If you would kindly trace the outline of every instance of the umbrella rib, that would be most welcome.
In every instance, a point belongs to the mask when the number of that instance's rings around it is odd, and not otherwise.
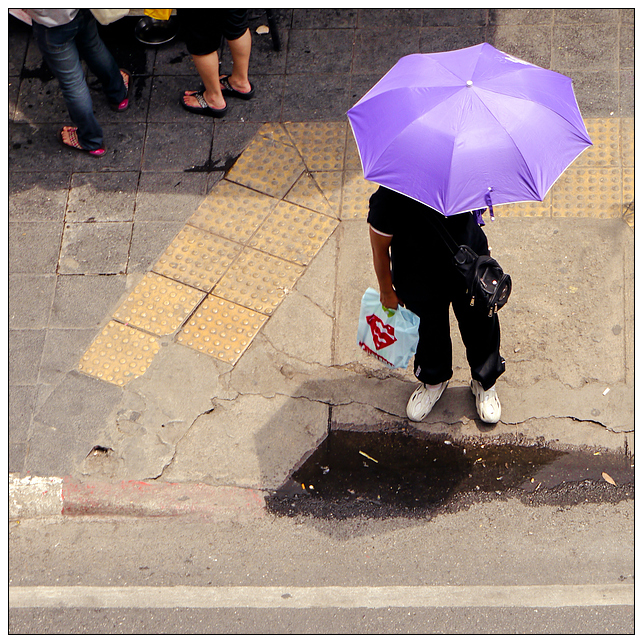
[[[530,167],[525,157],[520,148],[516,143],[513,137],[504,127],[493,112],[487,105],[483,99],[476,93],[477,98],[491,116],[506,133],[512,142],[514,147],[517,151],[524,162],[529,174],[532,184],[535,185],[535,181]],[[493,91],[491,90],[484,90],[487,91]],[[500,93],[499,91],[494,93]]]
[[[575,128],[576,126],[570,119],[543,102],[534,98],[523,98],[512,94],[507,91],[503,91],[499,89],[493,89],[484,87],[484,84],[480,86],[483,90],[504,96],[508,96],[520,100],[524,100],[528,102],[534,103],[547,110],[552,112]],[[514,70],[505,74],[505,77],[521,73],[522,70]],[[544,70],[546,71],[550,71],[564,77],[563,75],[551,70]],[[575,95],[573,99],[577,101]]]
[[[434,63],[439,65],[444,69],[450,73],[453,77],[459,81],[463,80],[462,76],[458,75],[454,71],[450,69],[439,60],[435,58],[431,58],[431,59]]]

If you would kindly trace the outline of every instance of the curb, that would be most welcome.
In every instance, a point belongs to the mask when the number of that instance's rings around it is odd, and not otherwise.
[[[80,482],[68,477],[62,478],[29,476],[21,478],[15,474],[9,474],[9,520],[25,518],[63,516],[103,516],[147,517],[196,516],[211,519],[222,519],[234,516],[239,517],[257,518],[264,514],[265,504],[263,495],[258,490],[235,487],[217,487],[196,483],[173,483],[134,481],[108,482]]]

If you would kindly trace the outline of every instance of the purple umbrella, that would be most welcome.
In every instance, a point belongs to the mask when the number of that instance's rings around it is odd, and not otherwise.
[[[582,119],[569,78],[518,59],[485,43],[468,48],[435,54],[415,54],[403,57],[348,113],[360,155],[365,178],[411,197],[447,215],[498,204],[525,201],[542,201],[555,181],[582,151],[592,144]]]

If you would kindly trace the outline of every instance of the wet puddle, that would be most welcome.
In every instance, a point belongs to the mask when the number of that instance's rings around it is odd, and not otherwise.
[[[500,444],[458,444],[447,439],[414,435],[404,432],[365,432],[337,430],[333,432],[279,490],[267,499],[268,510],[281,515],[309,515],[326,518],[410,516],[423,517],[441,510],[455,510],[474,501],[513,497],[519,497],[527,502],[567,505],[589,502],[614,502],[634,497],[634,469],[632,461],[627,456],[597,451],[559,451],[541,447]]]

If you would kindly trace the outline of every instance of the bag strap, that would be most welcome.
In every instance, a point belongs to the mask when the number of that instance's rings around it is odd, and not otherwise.
[[[442,221],[438,218],[437,221],[432,220],[435,218],[430,214],[428,214],[427,219],[429,223],[437,232],[453,255],[457,254],[459,246],[448,232]]]

